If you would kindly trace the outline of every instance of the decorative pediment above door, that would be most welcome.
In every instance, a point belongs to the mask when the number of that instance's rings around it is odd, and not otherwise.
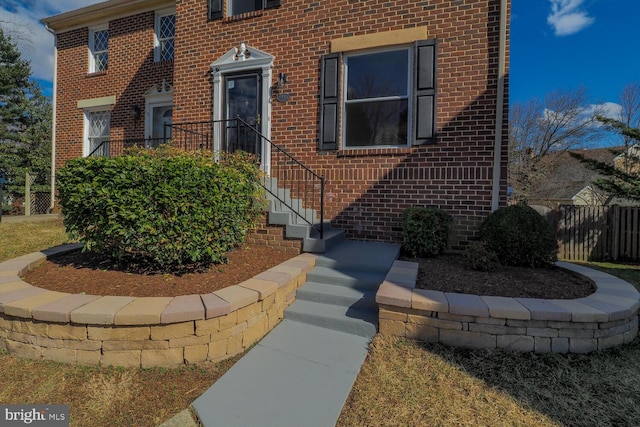
[[[241,71],[249,69],[263,69],[267,67],[271,68],[274,58],[273,56],[250,46],[245,43],[241,43],[236,47],[232,48],[211,64],[211,69],[214,74],[221,73],[226,73],[230,71]]]

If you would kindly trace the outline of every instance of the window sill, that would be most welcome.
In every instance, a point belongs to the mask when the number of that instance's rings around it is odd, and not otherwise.
[[[86,76],[86,77],[90,78],[102,76],[107,75],[107,71],[105,70],[106,71],[91,72],[87,73]]]
[[[414,152],[414,147],[391,147],[387,148],[362,148],[356,149],[350,148],[337,151],[337,158],[353,157],[376,156],[384,156],[403,155],[410,154]]]
[[[222,20],[223,23],[229,23],[238,21],[255,17],[258,17],[263,15],[264,10],[258,10],[256,11],[248,12],[241,14],[230,16],[224,17]]]

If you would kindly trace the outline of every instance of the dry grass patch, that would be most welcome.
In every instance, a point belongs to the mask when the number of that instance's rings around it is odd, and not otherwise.
[[[426,350],[420,343],[389,336],[378,335],[371,344],[371,349],[339,419],[337,426],[440,426],[463,425],[509,426],[518,425],[552,426],[557,424],[544,415],[519,403],[510,395],[465,372],[462,367],[452,363],[442,356]]]
[[[522,354],[493,350],[468,350],[451,348],[436,344],[426,344],[399,338],[379,335],[374,340],[368,356],[339,420],[338,426],[400,425],[425,426],[473,425],[478,426],[545,426],[560,425],[583,426],[625,426],[638,425],[640,414],[637,398],[640,394],[640,368],[636,362],[640,357],[640,337],[628,345],[589,355]]]
[[[8,260],[26,254],[42,250],[68,242],[68,238],[61,218],[48,221],[11,223],[4,221],[0,223],[0,262]]]
[[[70,425],[75,427],[88,426],[122,426],[155,427],[185,409],[231,367],[242,356],[238,356],[215,364],[209,364],[198,367],[192,366],[175,369],[154,368],[150,369],[75,366],[49,361],[38,361],[16,358],[0,352],[0,402],[7,404],[65,404],[70,406]]]

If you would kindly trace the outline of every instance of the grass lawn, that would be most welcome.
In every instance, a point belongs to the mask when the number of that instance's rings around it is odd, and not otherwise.
[[[50,221],[17,223],[10,223],[5,220],[0,223],[0,262],[19,256],[38,251],[62,244],[68,241],[61,219],[55,219]]]
[[[517,354],[494,350],[465,350],[379,335],[374,339],[369,354],[338,422],[338,426],[514,426],[625,426],[640,425],[640,364],[640,338],[628,345],[591,355]],[[237,358],[214,365],[176,369],[132,369],[71,366],[54,362],[24,360],[0,352],[0,403],[58,403],[70,405],[71,426],[155,426],[184,409],[232,365]],[[60,221],[46,223],[0,224],[0,261],[65,242],[66,238]],[[640,267],[609,264],[586,264],[621,277],[640,288]]]

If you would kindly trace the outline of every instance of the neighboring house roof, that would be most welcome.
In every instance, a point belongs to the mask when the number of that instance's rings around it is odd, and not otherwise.
[[[160,8],[175,6],[176,0],[109,0],[42,19],[41,22],[56,32],[68,31],[74,29],[80,28],[105,22],[137,13],[156,10]]]
[[[563,204],[585,204],[576,202],[576,199],[588,192],[590,197],[597,196],[604,202],[608,198],[603,192],[593,185],[594,180],[600,177],[598,173],[588,168],[577,159],[571,156],[569,151],[555,155],[549,155],[542,163],[542,167],[546,168],[546,174],[547,178],[541,186],[529,197],[529,201],[540,203],[545,201]],[[610,147],[605,148],[578,150],[572,151],[581,154],[588,158],[612,164],[622,147]]]

